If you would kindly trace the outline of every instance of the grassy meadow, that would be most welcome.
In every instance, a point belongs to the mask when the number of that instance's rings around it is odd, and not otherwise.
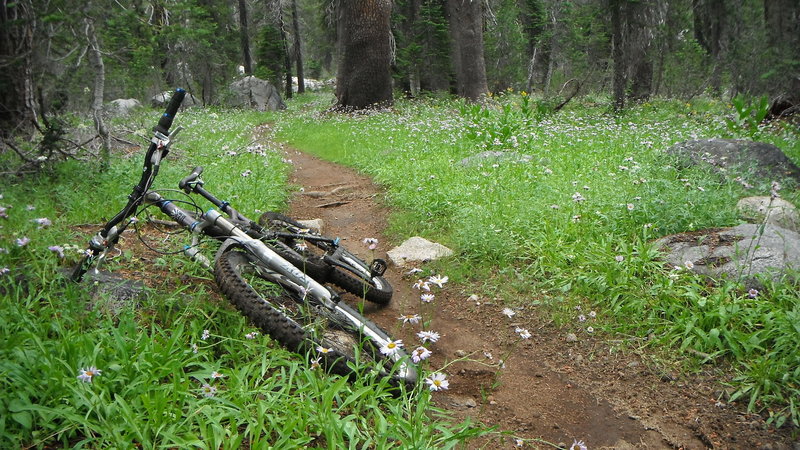
[[[289,111],[267,113],[215,110],[181,112],[175,124],[184,126],[155,183],[159,191],[171,190],[192,167],[202,164],[207,188],[246,213],[286,207],[288,165],[280,146],[255,137],[255,128],[272,139],[363,170],[386,188],[386,203],[395,208],[390,231],[394,244],[416,234],[452,247],[458,255],[435,266],[455,284],[501,299],[508,307],[535,304],[561,327],[600,338],[644,338],[656,354],[674,350],[688,372],[702,362],[702,355],[735,368],[736,377],[729,389],[734,398],[767,415],[773,425],[800,421],[800,299],[800,288],[789,283],[770,283],[754,297],[733,279],[714,287],[687,271],[664,266],[651,241],[671,233],[738,224],[735,202],[744,196],[769,194],[771,180],[748,180],[752,187],[718,177],[701,168],[680,168],[663,150],[687,138],[740,137],[775,143],[800,165],[800,134],[789,126],[731,127],[725,119],[737,113],[728,105],[702,99],[687,103],[659,100],[637,106],[620,115],[608,114],[608,98],[584,98],[553,114],[545,103],[521,93],[507,92],[483,107],[447,99],[399,100],[393,110],[356,115],[329,114],[330,94],[307,94],[289,102]],[[431,406],[427,385],[394,397],[385,382],[368,376],[353,383],[310,367],[309,358],[288,353],[250,326],[214,290],[209,273],[178,255],[148,259],[124,250],[109,265],[141,274],[167,269],[176,279],[158,279],[146,299],[113,312],[102,295],[92,300],[84,287],[64,283],[57,270],[74,263],[96,227],[123,206],[140,172],[143,149],[116,151],[108,172],[98,173],[95,161],[52,164],[39,176],[1,179],[0,268],[0,447],[127,447],[133,441],[144,447],[256,448],[319,447],[450,447],[487,430],[451,423]],[[115,134],[145,146],[159,113],[150,109],[113,123]],[[461,161],[486,150],[530,154],[530,162],[489,161],[472,165]],[[579,322],[575,307],[597,312],[591,322]],[[799,205],[800,192],[783,190],[782,197]]]

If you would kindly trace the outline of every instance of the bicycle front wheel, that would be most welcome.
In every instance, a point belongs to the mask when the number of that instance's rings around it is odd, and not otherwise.
[[[319,304],[288,284],[251,254],[237,247],[221,253],[215,266],[215,278],[223,293],[236,307],[244,315],[264,332],[291,350],[300,353],[307,352],[317,354],[332,372],[353,377],[358,370],[375,367],[382,375],[391,376],[394,382],[410,385],[416,382],[417,374],[407,355],[401,348],[397,348],[386,357],[380,350],[392,341],[385,331],[343,302],[339,302],[333,310]]]

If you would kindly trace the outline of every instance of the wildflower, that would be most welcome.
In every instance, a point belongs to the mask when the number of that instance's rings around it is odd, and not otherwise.
[[[595,318],[596,316],[596,312],[592,310],[592,311],[589,312],[589,317],[591,318]]]
[[[7,209],[8,208],[0,206],[0,218],[8,218]]]
[[[687,268],[685,269],[692,270],[694,267],[694,263],[691,261],[686,261],[684,264],[684,266]]]
[[[591,333],[590,334],[594,332],[594,330],[592,326],[590,326],[586,328],[587,333]]]
[[[516,438],[515,441],[515,446],[518,447],[522,447],[524,444],[524,440],[519,438]]]
[[[430,376],[424,380],[428,384],[431,391],[435,391],[444,390],[448,389],[449,385],[449,381],[447,380],[446,375],[442,373],[437,372],[430,375]]]
[[[578,317],[579,322],[585,322],[586,320],[586,316],[582,314],[581,313]]]
[[[191,346],[192,352],[195,354],[197,354],[199,350],[198,344],[194,343]]]
[[[217,388],[207,383],[206,383],[202,386],[201,390],[204,396],[208,398],[214,397],[217,391]]]
[[[581,215],[575,215],[572,217],[572,221],[576,223],[580,221],[581,219]]]
[[[551,209],[556,210],[560,209],[560,206],[556,204],[552,204],[550,207]]]
[[[517,313],[510,308],[507,307],[502,310],[502,312],[503,314],[510,318],[514,316]]]
[[[295,250],[296,250],[300,252],[307,250],[308,246],[305,242],[305,241],[302,241],[302,240],[294,244]]]
[[[447,276],[441,277],[437,275],[434,275],[429,277],[428,282],[436,285],[440,288],[442,288],[444,283],[445,283],[450,279]]]
[[[17,238],[15,242],[18,247],[23,247],[27,245],[31,241],[30,238],[26,237],[21,237],[23,238]]]
[[[225,376],[219,372],[215,371],[212,371],[211,375],[210,375],[212,379],[224,378],[223,377]]]
[[[418,363],[423,360],[427,359],[433,353],[425,347],[420,346],[415,349],[411,354],[411,358],[414,363]]]
[[[204,329],[201,336],[201,340],[205,340],[209,338],[210,337],[210,333],[208,329]]]
[[[569,450],[588,450],[588,448],[584,442],[585,441],[579,440],[574,440],[573,444],[570,446]]]
[[[10,271],[11,270],[7,267],[3,267],[1,268],[0,269],[0,276],[8,274]]]
[[[311,361],[310,369],[315,370],[313,369],[317,369],[321,367],[320,360],[321,362],[321,357],[316,357],[318,358],[313,358]]]
[[[389,356],[393,354],[399,350],[403,345],[401,340],[394,341],[390,341],[380,348],[380,352],[385,355]]]
[[[89,383],[92,383],[95,376],[100,376],[102,371],[98,369],[94,366],[91,366],[87,368],[81,368],[79,375],[76,377],[81,381]]]
[[[417,335],[422,343],[429,342],[433,343],[437,342],[440,338],[440,334],[438,332],[430,331],[421,331],[417,333]]]
[[[34,205],[30,205],[30,204],[26,206],[26,208],[28,211],[32,211],[36,209]]]
[[[333,349],[331,348],[324,347],[320,345],[319,344],[316,348],[317,352],[321,353],[322,354],[327,354],[333,351]]]
[[[635,205],[631,203],[628,203],[627,206],[628,211],[633,211],[635,209]]]
[[[245,335],[246,339],[251,340],[255,339],[259,334],[259,332],[255,331],[254,332],[248,333]]]
[[[585,198],[578,192],[576,192],[576,193],[572,195],[572,199],[577,203],[579,203],[585,201]]]
[[[252,170],[248,169],[241,173],[242,178],[243,177],[247,177],[251,175],[252,174]]]
[[[528,339],[532,336],[529,330],[523,328],[517,327],[514,331],[519,334],[522,339]]]
[[[551,169],[547,168],[546,167],[543,171],[543,172],[545,175],[549,175],[553,174],[553,171]]]
[[[421,298],[422,302],[427,303],[431,303],[434,299],[434,294],[429,293],[425,293],[421,295]]]
[[[51,220],[45,217],[41,217],[43,218],[38,218],[31,220],[34,222],[38,224],[40,228],[44,228],[49,226],[53,224],[52,223]]]
[[[49,250],[54,252],[57,253],[58,257],[63,259],[64,257],[64,251],[63,247],[55,245],[53,246],[49,246],[48,249]]]
[[[374,238],[364,238],[362,242],[367,246],[369,250],[374,250],[377,248],[378,244],[378,239]]]
[[[424,281],[420,279],[414,283],[413,288],[422,290],[426,291],[430,291],[430,286],[429,282]]]
[[[417,324],[421,318],[418,314],[405,314],[407,315],[402,315],[397,319],[402,321],[403,323],[404,324],[409,323],[413,324]]]
[[[618,255],[614,257],[617,262],[623,262],[624,260],[624,256],[622,255]]]
[[[756,298],[758,296],[759,292],[757,289],[753,289],[751,288],[748,292],[748,297],[752,299]]]
[[[422,272],[422,269],[417,268],[413,268],[408,271],[404,273],[407,275],[413,275],[417,273]]]

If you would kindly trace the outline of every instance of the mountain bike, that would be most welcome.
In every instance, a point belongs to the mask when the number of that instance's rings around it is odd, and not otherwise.
[[[72,272],[71,279],[78,283],[89,270],[97,271],[114,249],[124,231],[139,222],[139,216],[149,214],[150,208],[156,208],[173,220],[175,225],[189,231],[191,241],[181,253],[212,271],[217,285],[238,310],[262,330],[291,350],[301,353],[317,352],[322,362],[333,372],[353,376],[359,367],[373,367],[397,384],[413,385],[417,378],[416,368],[402,348],[382,329],[344,301],[338,293],[324,284],[328,278],[349,284],[351,289],[366,292],[362,285],[384,295],[372,298],[385,303],[391,296],[391,288],[381,276],[386,267],[381,259],[369,265],[344,249],[337,239],[327,238],[304,228],[297,222],[285,216],[273,213],[262,216],[263,226],[251,220],[206,190],[200,176],[204,169],[197,167],[177,185],[190,200],[169,199],[151,188],[174,137],[182,128],[169,131],[186,91],[177,88],[157,125],[145,157],[141,178],[128,197],[128,203],[90,240],[84,257]],[[205,236],[221,243],[212,259],[202,253],[200,242]],[[199,195],[226,214],[227,218],[214,207],[203,212],[191,195]]]

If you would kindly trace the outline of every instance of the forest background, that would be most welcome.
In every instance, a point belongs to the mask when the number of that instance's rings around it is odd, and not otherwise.
[[[615,109],[656,96],[686,99],[705,94],[729,100],[737,96],[766,97],[775,116],[800,105],[800,3],[794,0],[681,0],[659,1],[601,0],[556,1],[548,0],[368,0],[142,0],[126,1],[22,0],[2,3],[0,56],[0,123],[5,137],[41,126],[33,119],[70,111],[100,110],[106,100],[118,98],[146,99],[179,85],[208,105],[224,103],[229,83],[243,72],[267,79],[291,97],[290,77],[322,79],[338,78],[338,104],[357,107],[391,103],[394,93],[453,93],[475,100],[488,93],[514,89],[553,98],[590,93],[611,93]]]

